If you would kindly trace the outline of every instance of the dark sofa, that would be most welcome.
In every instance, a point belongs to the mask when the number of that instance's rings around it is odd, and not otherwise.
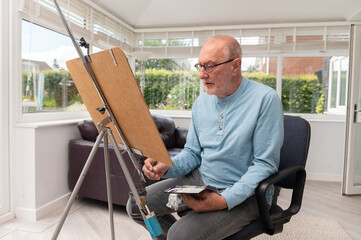
[[[70,140],[69,145],[69,163],[68,178],[69,190],[73,190],[98,135],[98,131],[92,120],[86,120],[78,123],[78,129],[82,138]],[[78,195],[84,197],[103,201],[107,201],[104,156],[104,145],[101,143],[80,189]],[[188,130],[189,129],[176,127],[172,118],[153,114],[152,116],[162,138],[168,151],[170,156],[174,156],[180,152],[184,146]],[[113,147],[110,143],[109,150],[109,155],[111,178],[112,199],[113,203],[125,206],[129,195],[129,187],[119,163],[117,159]],[[139,177],[127,153],[122,153],[123,157],[135,183],[140,183]],[[147,179],[146,186],[155,182]],[[138,162],[142,156],[135,155]]]

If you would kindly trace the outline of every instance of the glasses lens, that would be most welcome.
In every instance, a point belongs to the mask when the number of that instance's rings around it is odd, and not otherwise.
[[[199,63],[198,63],[193,66],[199,71],[201,71],[202,67],[204,68],[206,72],[211,73],[213,70],[213,66],[209,64],[206,64],[202,65]]]
[[[199,71],[201,71],[202,66],[198,63],[193,66]]]
[[[213,70],[213,66],[209,64],[205,64],[204,67],[206,72],[211,73]]]

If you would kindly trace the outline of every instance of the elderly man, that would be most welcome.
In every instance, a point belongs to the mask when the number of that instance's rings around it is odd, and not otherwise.
[[[150,210],[155,212],[163,229],[164,235],[159,239],[222,239],[240,230],[259,216],[257,204],[254,194],[255,189],[260,182],[278,170],[280,151],[283,141],[283,113],[281,101],[274,90],[264,85],[252,81],[242,76],[241,71],[242,54],[240,45],[235,39],[229,36],[215,36],[207,41],[201,49],[198,62],[195,66],[200,72],[199,77],[203,82],[207,93],[198,97],[193,106],[192,117],[186,143],[183,151],[172,159],[174,166],[169,167],[152,159],[147,159],[143,168],[144,174],[150,179],[156,180],[162,178],[168,178],[147,187],[147,203]],[[169,194],[163,192],[171,186],[184,184],[209,185],[216,187],[219,191],[205,191],[198,195],[182,194],[181,198],[185,204],[177,210],[190,208],[194,211],[178,220],[171,214],[174,210],[166,206]],[[135,220],[141,223],[141,217],[130,199],[127,206],[128,214]],[[268,188],[267,199],[270,204],[274,188]]]

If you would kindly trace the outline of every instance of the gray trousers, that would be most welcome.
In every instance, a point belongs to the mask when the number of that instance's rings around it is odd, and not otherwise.
[[[200,185],[204,184],[202,180],[201,175],[197,169],[186,176],[181,178],[173,178],[164,180],[151,185],[146,188],[147,192],[146,199],[150,211],[154,211],[164,232],[158,239],[181,240],[196,240],[200,239],[209,240],[219,240],[231,235],[236,232],[242,229],[252,221],[259,217],[257,202],[255,196],[252,196],[239,205],[229,210],[225,210],[201,213],[190,212],[190,213],[178,220],[172,215],[175,211],[166,206],[168,201],[169,193],[164,193],[164,190],[174,185],[180,185],[189,184]],[[134,200],[130,198],[127,204],[127,211],[129,216],[138,223],[145,226],[143,220]],[[177,210],[180,211],[189,208],[185,206]]]

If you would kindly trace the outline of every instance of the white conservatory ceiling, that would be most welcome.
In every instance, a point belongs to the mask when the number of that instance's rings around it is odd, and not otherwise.
[[[292,0],[189,0],[87,0],[100,6],[116,17],[135,29],[154,28],[208,27],[213,26],[241,25],[256,24],[302,23],[317,22],[328,22],[361,21],[361,0],[304,0],[300,1]]]

